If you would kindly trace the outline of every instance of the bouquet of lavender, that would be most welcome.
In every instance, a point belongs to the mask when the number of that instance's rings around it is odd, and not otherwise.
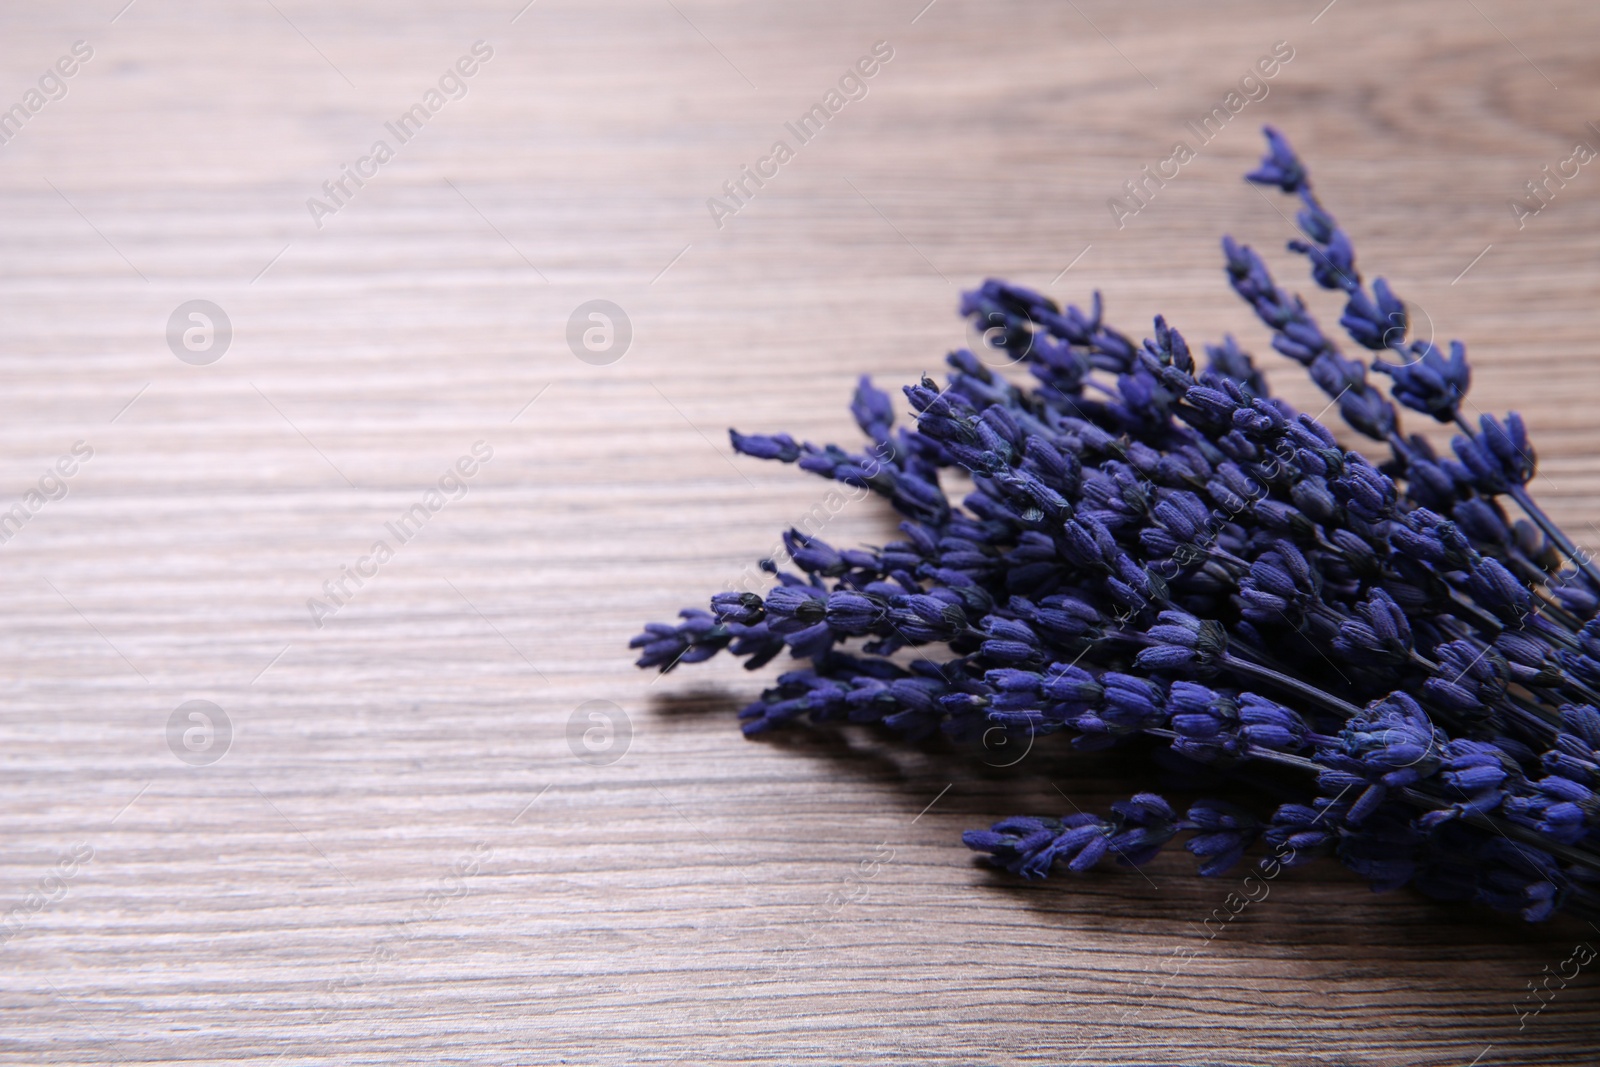
[[[1470,376],[1464,346],[1410,339],[1406,308],[1382,279],[1364,285],[1348,238],[1314,194],[1306,170],[1283,137],[1268,127],[1269,152],[1248,180],[1300,197],[1298,252],[1318,285],[1345,294],[1341,326],[1389,380],[1393,402],[1460,429],[1449,458],[1401,430],[1396,406],[1320,329],[1300,297],[1280,289],[1255,251],[1224,238],[1228,281],[1273,333],[1273,348],[1305,367],[1351,428],[1388,449],[1381,464],[1342,448],[1327,427],[1272,397],[1247,354],[1229,337],[1198,367],[1185,340],[1160,317],[1141,346],[1104,323],[1097,293],[1090,314],[994,279],[964,296],[961,307],[997,349],[1036,379],[1028,389],[1001,378],[967,349],[949,354],[950,378],[906,387],[917,428],[894,430],[892,402],[863,377],[851,409],[871,444],[859,451],[732,432],[733,448],[882,494],[904,518],[902,542],[843,552],[793,529],[784,538],[799,575],[778,572],[767,596],[729,591],[633,638],[640,667],[667,670],[727,651],[755,670],[786,650],[801,662],[740,714],[749,736],[799,719],[879,724],[905,738],[1063,735],[1078,750],[1128,745],[1169,771],[1206,765],[1231,799],[1197,799],[1181,816],[1159,794],[1140,792],[1102,816],[1014,817],[965,835],[965,844],[1015,875],[1042,879],[1058,864],[1082,872],[1108,857],[1139,865],[1183,832],[1204,876],[1224,873],[1256,846],[1271,872],[1330,854],[1382,890],[1408,885],[1439,900],[1475,901],[1540,922],[1559,911],[1600,920],[1600,573],[1526,493],[1536,465],[1521,418],[1463,417]],[[975,488],[956,506],[939,485],[941,469],[964,469]]]

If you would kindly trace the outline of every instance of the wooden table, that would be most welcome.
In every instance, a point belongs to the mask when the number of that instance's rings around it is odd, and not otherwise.
[[[1259,353],[1266,340],[1222,279],[1218,235],[1254,241],[1289,278],[1287,208],[1240,183],[1269,120],[1293,136],[1372,274],[1386,274],[1440,335],[1472,343],[1477,404],[1528,415],[1543,457],[1539,497],[1586,544],[1600,547],[1600,377],[1595,376],[1600,170],[1585,166],[1520,226],[1509,202],[1597,133],[1596,9],[1578,2],[1113,4],[952,0],[771,5],[645,0],[310,5],[304,0],[86,0],[0,11],[0,103],[27,116],[0,152],[0,512],[41,497],[0,548],[7,619],[0,642],[0,901],[15,916],[0,965],[0,1061],[7,1063],[906,1063],[1462,1065],[1594,1063],[1600,1011],[1587,970],[1520,1030],[1516,1005],[1593,930],[1567,921],[1532,930],[1402,893],[1377,898],[1337,870],[1293,871],[1214,939],[1198,925],[1236,886],[1196,877],[1181,851],[1149,866],[1025,886],[977,867],[958,835],[1006,814],[1100,808],[1124,789],[1106,765],[1039,752],[1011,773],[845,731],[745,742],[731,714],[769,679],[721,662],[656,679],[630,667],[629,635],[731,583],[829,491],[815,478],[729,454],[726,426],[854,442],[845,404],[858,372],[898,387],[965,342],[957,292],[999,274],[1078,303],[1104,289],[1112,319],[1137,335],[1160,310],[1198,343],[1232,331]],[[1278,41],[1294,54],[1246,107],[1119,227],[1107,200],[1156,166]],[[893,53],[806,144],[787,130],[881,42]],[[623,308],[632,340],[595,353],[568,344],[569,319],[591,299]],[[866,501],[831,514],[822,536],[843,545],[892,537],[888,510]],[[1313,412],[1323,404],[1297,372],[1266,354],[1278,392]],[[748,165],[769,174],[733,211],[707,207]],[[181,313],[196,299],[223,309],[232,340]]]

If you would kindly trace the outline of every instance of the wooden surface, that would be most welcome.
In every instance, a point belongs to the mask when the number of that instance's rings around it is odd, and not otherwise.
[[[1239,182],[1268,120],[1292,135],[1372,273],[1383,273],[1447,336],[1472,344],[1478,404],[1527,414],[1543,457],[1538,495],[1582,541],[1600,547],[1600,378],[1595,373],[1600,172],[1588,166],[1519,230],[1507,202],[1600,120],[1596,9],[1578,2],[1114,4],[956,0],[760,5],[690,0],[312,4],[301,0],[98,0],[0,10],[0,105],[10,106],[80,38],[95,54],[0,154],[0,511],[81,440],[94,454],[0,551],[0,903],[19,917],[0,955],[0,1063],[909,1063],[1454,1065],[1594,1063],[1598,977],[1586,970],[1519,1030],[1521,998],[1594,930],[1564,922],[1533,930],[1400,894],[1378,897],[1329,868],[1291,872],[1213,940],[1198,925],[1236,886],[1195,877],[1188,856],[1026,887],[975,866],[958,833],[1007,814],[1103,806],[1120,788],[1107,767],[1039,752],[1009,773],[945,752],[906,752],[853,732],[746,743],[732,713],[767,681],[720,662],[656,680],[631,668],[627,637],[733,581],[828,490],[795,470],[729,456],[726,426],[854,441],[845,406],[856,373],[907,383],[963,341],[957,291],[997,273],[1078,302],[1104,289],[1113,321],[1137,335],[1160,310],[1198,343],[1230,331],[1264,354],[1263,334],[1225,287],[1216,241],[1224,231],[1255,243],[1291,278],[1280,207]],[[1269,87],[1120,231],[1105,204],[1281,39],[1295,52]],[[719,230],[705,205],[881,39],[895,55],[832,122]],[[481,38],[494,57],[320,230],[305,205]],[[480,440],[494,457],[320,629],[306,606]],[[235,336],[219,362],[189,366],[167,349],[168,315],[194,298],[225,308]],[[590,366],[568,350],[568,315],[597,297],[624,307],[634,339],[619,363]],[[224,708],[234,735],[222,760],[190,767],[168,747],[168,717],[196,698]],[[568,722],[585,701],[612,701],[632,724],[626,753],[606,767],[575,758]],[[832,517],[822,535],[841,545],[890,537],[888,509],[860,502]],[[1314,411],[1323,402],[1267,352],[1277,390]]]

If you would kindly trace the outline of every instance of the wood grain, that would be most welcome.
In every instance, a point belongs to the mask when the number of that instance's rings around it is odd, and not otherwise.
[[[1291,133],[1362,253],[1439,331],[1472,344],[1478,404],[1527,414],[1543,456],[1538,495],[1579,540],[1600,547],[1600,381],[1593,372],[1600,174],[1587,167],[1520,229],[1507,202],[1595,133],[1599,12],[1578,2],[1109,4],[953,0],[756,6],[721,0],[348,4],[101,0],[0,9],[0,106],[17,100],[78,39],[95,55],[0,151],[0,511],[81,439],[95,454],[0,551],[7,622],[0,630],[0,904],[27,912],[0,951],[0,1061],[8,1063],[941,1063],[1479,1065],[1593,1063],[1600,1006],[1587,971],[1521,1029],[1514,1006],[1592,930],[1565,922],[1529,930],[1401,894],[1376,897],[1339,872],[1292,872],[1214,939],[1198,927],[1234,886],[1193,876],[1187,857],[1026,887],[976,867],[958,833],[1007,813],[1095,808],[1119,793],[1116,768],[1041,752],[1005,774],[949,752],[904,752],[853,732],[746,743],[732,715],[766,680],[717,663],[654,680],[630,667],[626,638],[733,580],[827,492],[796,472],[729,456],[726,426],[852,440],[844,405],[856,373],[908,382],[965,339],[953,310],[959,289],[998,273],[1078,302],[1103,289],[1113,320],[1136,333],[1160,310],[1193,339],[1265,340],[1224,286],[1216,240],[1225,231],[1272,251],[1292,232],[1280,209],[1239,182],[1267,120]],[[1119,230],[1105,204],[1280,40],[1295,51],[1269,88]],[[719,230],[705,204],[880,40],[895,54],[855,100]],[[479,39],[494,57],[319,230],[305,205]],[[494,457],[319,629],[306,608],[479,440]],[[167,316],[193,298],[225,308],[235,336],[220,362],[191,367],[167,350]],[[619,363],[592,367],[567,348],[568,315],[596,297],[625,308],[634,339]],[[235,728],[224,759],[188,767],[167,748],[168,717],[192,698],[219,704]],[[620,761],[592,767],[568,747],[569,719],[597,699],[622,708],[633,733]],[[893,520],[862,502],[828,521],[832,542],[883,541]],[[1313,412],[1323,404],[1291,368],[1273,367],[1274,388]],[[49,875],[80,844],[94,849],[59,892]]]

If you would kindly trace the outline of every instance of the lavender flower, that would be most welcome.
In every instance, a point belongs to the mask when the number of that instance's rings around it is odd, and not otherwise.
[[[783,539],[797,574],[777,571],[766,594],[730,591],[634,637],[639,666],[665,671],[727,652],[754,670],[786,652],[796,662],[739,715],[748,735],[810,723],[861,724],[905,739],[975,746],[995,731],[1089,751],[1123,747],[1186,790],[1202,779],[1226,787],[1228,798],[1195,797],[1181,818],[1161,795],[1140,791],[1101,814],[1006,818],[963,839],[995,866],[1028,879],[1089,870],[1108,858],[1141,865],[1182,834],[1203,875],[1220,876],[1252,855],[1267,872],[1332,858],[1384,890],[1406,886],[1438,899],[1478,903],[1540,921],[1561,912],[1600,918],[1600,571],[1540,510],[1527,489],[1537,469],[1526,426],[1516,414],[1467,423],[1460,412],[1472,382],[1465,346],[1413,339],[1405,304],[1382,279],[1363,281],[1352,241],[1314,191],[1308,170],[1281,133],[1267,129],[1268,154],[1247,179],[1299,198],[1300,235],[1288,248],[1308,260],[1313,283],[1344,298],[1340,327],[1373,364],[1345,355],[1252,248],[1224,238],[1224,266],[1231,286],[1272,332],[1272,348],[1304,367],[1353,429],[1389,449],[1380,462],[1345,449],[1330,428],[1273,397],[1254,361],[1231,337],[1207,347],[1203,368],[1183,335],[1162,317],[1141,344],[1106,323],[1098,293],[1088,313],[996,279],[963,296],[960,309],[1033,381],[1012,383],[965,349],[950,353],[945,385],[927,377],[903,390],[912,423],[896,428],[897,402],[863,377],[849,407],[868,444],[855,449],[731,431],[735,451],[878,492],[902,517],[899,539],[875,549],[840,549],[793,529]],[[1460,429],[1449,457],[1401,429],[1401,407]],[[946,473],[966,474],[973,489],[954,501]]]

